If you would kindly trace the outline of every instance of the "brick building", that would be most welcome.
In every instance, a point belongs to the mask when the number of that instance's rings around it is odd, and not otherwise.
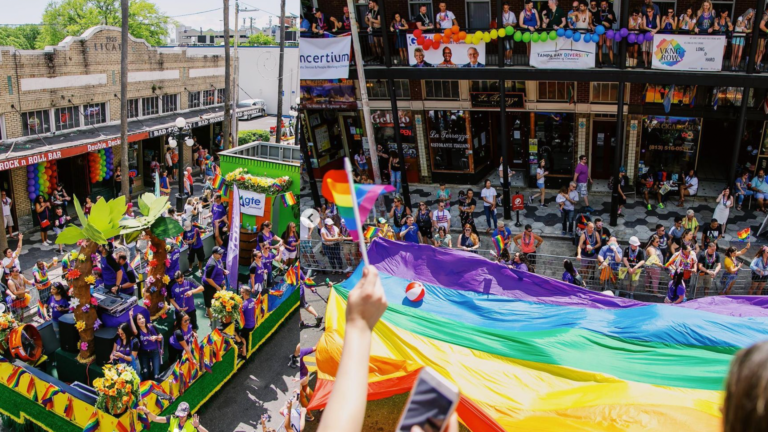
[[[14,200],[14,218],[30,215],[30,199],[33,195],[33,175],[28,174],[28,166],[44,162],[58,172],[58,182],[63,183],[68,193],[82,200],[87,196],[112,196],[114,184],[111,178],[91,183],[89,173],[88,153],[107,148],[112,148],[114,166],[119,165],[121,152],[120,133],[120,71],[121,35],[120,28],[101,26],[89,29],[79,37],[68,37],[57,46],[38,51],[23,51],[10,47],[0,47],[0,185]],[[169,135],[177,132],[173,121],[184,116],[188,125],[184,132],[191,133],[205,149],[213,149],[213,143],[221,128],[224,93],[224,58],[216,55],[194,55],[183,48],[154,48],[144,41],[130,37],[128,90],[129,132],[129,166],[135,181],[135,191],[153,186],[148,166],[156,155],[162,163]],[[192,156],[190,147],[184,146],[183,165],[189,165]]]

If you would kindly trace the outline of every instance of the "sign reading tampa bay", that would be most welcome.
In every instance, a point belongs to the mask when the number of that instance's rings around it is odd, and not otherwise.
[[[348,79],[350,59],[351,37],[345,36],[341,37],[327,38],[302,38],[300,45],[300,72],[302,79]]]
[[[589,69],[595,67],[595,46],[589,43],[575,42],[569,39],[559,38],[553,41],[551,40],[531,44],[530,64],[532,67],[546,69]]]
[[[653,41],[652,69],[665,70],[692,71],[720,71],[723,59],[723,48],[726,41],[725,36],[668,34],[655,34]]]

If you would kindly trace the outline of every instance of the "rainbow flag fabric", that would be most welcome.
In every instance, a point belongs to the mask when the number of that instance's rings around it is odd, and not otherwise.
[[[369,241],[377,237],[380,230],[376,227],[372,226],[367,228],[364,234],[365,239],[369,240]]]
[[[741,241],[745,241],[748,240],[751,234],[751,229],[749,228],[744,228],[746,229],[737,232],[738,239]]]
[[[647,303],[604,295],[530,273],[511,279],[504,266],[465,252],[384,240],[373,242],[368,251],[370,263],[378,269],[389,305],[373,331],[368,380],[368,401],[409,392],[421,368],[427,365],[458,386],[462,394],[457,410],[461,422],[471,431],[603,431],[634,430],[715,432],[722,429],[723,384],[733,357],[741,349],[768,338],[768,309],[762,305],[760,297],[712,297],[672,305]],[[308,410],[320,409],[328,403],[343,347],[347,298],[363,273],[360,265],[349,279],[333,287],[326,312],[326,331],[317,345],[318,382]],[[403,301],[406,285],[414,280],[425,284],[427,294],[417,309]]]
[[[361,222],[367,218],[374,205],[376,200],[380,194],[396,190],[390,185],[361,185],[349,183],[346,171],[342,170],[330,170],[324,176],[323,180],[322,193],[325,198],[336,204],[339,214],[344,220],[352,238],[357,242],[360,237],[360,228],[357,224],[354,215],[353,209],[352,192],[354,187]]]
[[[100,424],[98,414],[98,410],[95,408],[89,419],[86,425],[83,430],[83,432],[95,432],[99,430]]]
[[[135,257],[132,259],[130,263],[132,269],[133,267],[134,271],[139,265],[141,260],[141,255],[140,253],[136,253]]]
[[[492,241],[496,249],[496,252],[500,254],[501,252],[504,248],[504,240],[501,236],[497,236],[492,238]]]
[[[289,207],[294,205],[298,202],[297,201],[294,194],[292,192],[288,192],[282,195],[282,197],[284,207]]]
[[[216,192],[220,192],[222,196],[228,195],[228,186],[226,185],[224,177],[217,172],[214,177],[212,181],[212,186]]]

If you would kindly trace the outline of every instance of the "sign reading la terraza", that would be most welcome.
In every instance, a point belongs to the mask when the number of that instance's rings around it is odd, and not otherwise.
[[[500,93],[496,92],[472,92],[470,95],[473,108],[500,108]],[[525,110],[525,100],[524,93],[512,92],[507,92],[505,95],[505,104],[507,109],[516,109]]]

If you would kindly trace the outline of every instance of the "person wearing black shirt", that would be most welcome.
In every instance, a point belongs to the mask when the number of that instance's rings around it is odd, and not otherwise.
[[[722,227],[716,219],[712,219],[710,224],[708,226],[704,227],[702,231],[701,244],[705,245],[709,243],[715,243],[723,236]]]
[[[419,14],[414,17],[414,21],[416,24],[418,29],[425,33],[430,32],[434,29],[434,24],[431,20],[426,5],[422,4],[419,10]]]
[[[719,254],[717,252],[717,246],[715,242],[706,243],[706,248],[700,252],[697,257],[697,262],[699,280],[704,289],[704,296],[706,296],[707,292],[711,285],[713,280],[716,280],[716,276],[721,268],[721,262]]]
[[[389,156],[388,154],[381,145],[377,145],[377,151],[379,166],[382,182],[389,183]]]
[[[595,249],[598,253],[603,246],[607,244],[611,236],[611,232],[608,228],[604,227],[602,218],[597,217],[594,222],[595,224],[595,231],[601,239],[601,246]]]
[[[315,9],[315,12],[313,18],[310,22],[312,27],[312,32],[315,37],[324,37],[323,34],[327,31],[328,27],[328,22],[326,22],[325,16],[320,9]]]
[[[565,28],[566,24],[566,20],[565,15],[562,9],[558,5],[558,0],[548,0],[548,8],[542,11],[542,16],[545,29],[554,29]]]
[[[619,270],[619,278],[622,279],[629,274],[627,282],[630,298],[633,298],[635,286],[637,285],[645,262],[645,251],[640,246],[640,241],[636,236],[632,236],[629,240],[630,246],[624,249],[623,258],[623,262],[624,266]]]
[[[597,13],[593,12],[593,20],[598,21],[597,25],[603,25],[606,30],[610,30],[616,21],[616,16],[614,11],[609,6],[607,0],[602,0],[600,9]],[[604,34],[601,35],[599,40],[598,57],[599,65],[603,64],[602,59],[603,45],[606,45],[610,60],[610,64],[614,65],[614,59],[612,47],[612,40]]]

